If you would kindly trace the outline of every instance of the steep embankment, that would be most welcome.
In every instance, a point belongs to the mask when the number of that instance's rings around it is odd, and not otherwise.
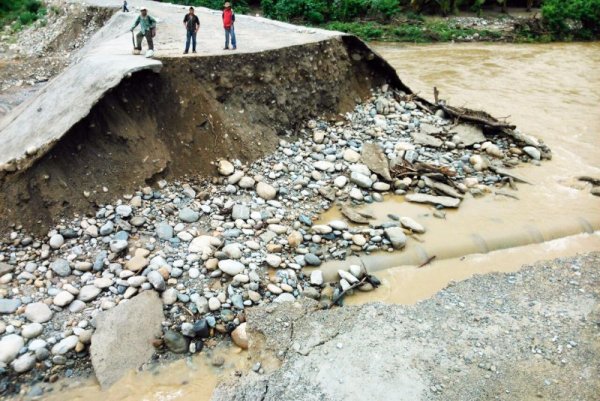
[[[278,134],[288,132],[311,116],[350,111],[357,100],[364,98],[372,87],[386,82],[406,90],[391,67],[355,37],[345,36],[324,41],[263,52],[196,58],[164,58],[161,74],[145,71],[133,74],[104,96],[92,109],[88,116],[75,125],[49,151],[29,168],[4,175],[1,182],[0,208],[5,211],[0,219],[3,228],[15,222],[40,231],[58,216],[77,212],[91,212],[93,204],[101,204],[140,185],[150,184],[158,177],[208,173],[214,171],[210,164],[218,157],[239,158],[247,162],[273,150],[278,142]]]

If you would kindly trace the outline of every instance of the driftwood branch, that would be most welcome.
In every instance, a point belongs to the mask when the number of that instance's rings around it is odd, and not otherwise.
[[[587,176],[582,176],[578,177],[579,182],[580,181],[588,182],[595,186],[600,186],[600,179],[595,178]]]
[[[350,291],[367,283],[370,283],[374,288],[379,287],[380,281],[373,276],[368,274],[359,281],[353,284],[345,290],[343,291],[337,296],[332,300],[332,305],[335,305]]]
[[[436,255],[434,255],[430,257],[424,262],[420,265],[419,264],[418,268],[421,268],[431,263],[436,257]]]
[[[486,126],[496,129],[507,129],[514,130],[517,126],[509,124],[500,122],[492,118],[488,118],[477,116],[471,113],[469,113],[468,109],[461,109],[448,106],[438,103],[438,107],[439,107],[449,116],[460,120],[464,122],[468,122]]]

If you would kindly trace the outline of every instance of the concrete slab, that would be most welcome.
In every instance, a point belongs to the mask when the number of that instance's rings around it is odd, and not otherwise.
[[[137,71],[148,69],[158,72],[162,65],[159,58],[183,57],[185,32],[182,22],[187,6],[160,3],[149,1],[130,1],[130,13],[117,12],[104,28],[97,33],[80,52],[78,61],[55,78],[39,92],[7,114],[0,124],[0,170],[24,169],[44,154],[72,127],[90,112],[92,107],[105,93],[119,84],[123,78]],[[184,57],[204,57],[217,55],[258,52],[325,40],[342,35],[341,33],[296,26],[269,20],[265,18],[237,15],[236,32],[239,47],[235,52],[223,50],[224,38],[220,11],[198,8],[197,13],[202,24],[198,37],[198,53]],[[142,56],[133,56],[130,28],[141,6],[146,6],[158,22],[155,44],[157,59],[148,59]],[[122,2],[118,0],[93,0],[87,4],[118,8]]]

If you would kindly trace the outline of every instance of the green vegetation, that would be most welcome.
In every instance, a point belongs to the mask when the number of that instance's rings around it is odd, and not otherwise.
[[[172,2],[177,4],[181,4],[193,6],[204,7],[213,9],[218,10],[222,10],[225,0],[169,0]],[[248,1],[244,0],[229,0],[236,13],[242,14],[246,13],[249,9],[248,5]]]
[[[478,35],[480,40],[498,40],[503,35],[499,32],[483,28],[469,28],[457,26],[452,20],[432,21],[426,20],[423,15],[445,15],[455,14],[461,11],[474,11],[480,15],[484,10],[497,5],[504,11],[511,6],[525,7],[542,6],[542,18],[530,21],[517,27],[508,39],[520,42],[543,42],[554,40],[593,39],[600,37],[600,0],[261,0],[261,6],[265,16],[275,19],[325,27],[354,34],[368,40],[408,41],[415,42],[449,41]]]
[[[42,2],[38,0],[0,0],[0,25],[3,26],[14,23],[14,29],[18,30],[22,27],[28,25],[41,18],[46,14],[46,10],[43,6]]]
[[[393,25],[370,22],[363,23],[357,22],[333,22],[326,25],[326,29],[341,31],[354,34],[366,40],[389,41],[422,43],[435,42],[443,42],[464,39],[468,37],[472,37],[477,34],[481,40],[496,40],[501,37],[501,33],[491,30],[487,30],[457,27],[444,21],[430,21],[420,24],[408,23]]]
[[[600,0],[546,0],[543,5],[542,10],[542,14],[545,24],[556,39],[592,39],[600,37]]]

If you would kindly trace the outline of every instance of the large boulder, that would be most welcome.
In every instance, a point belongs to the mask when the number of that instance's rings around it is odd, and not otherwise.
[[[93,367],[97,378],[102,388],[106,389],[116,382],[127,372],[138,368],[150,360],[154,352],[153,340],[162,334],[161,324],[164,319],[163,306],[156,292],[152,291],[145,291],[132,299],[98,315],[96,319],[96,330],[92,338],[92,344],[90,350]]]

